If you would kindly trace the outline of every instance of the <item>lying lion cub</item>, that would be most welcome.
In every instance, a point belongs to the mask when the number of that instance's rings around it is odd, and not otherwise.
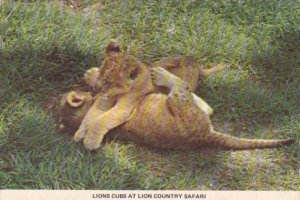
[[[82,120],[79,130],[75,135],[75,140],[78,141],[83,138],[85,147],[90,150],[98,148],[105,134],[115,128],[119,130],[116,136],[122,139],[126,139],[160,148],[178,148],[182,149],[191,148],[198,148],[202,146],[213,146],[228,149],[239,150],[261,148],[273,148],[293,143],[293,139],[277,140],[257,140],[241,139],[214,131],[211,124],[208,110],[203,109],[202,104],[199,104],[198,97],[191,93],[190,84],[160,67],[153,67],[150,74],[147,68],[140,61],[133,57],[127,57],[117,51],[113,51],[113,53],[109,52],[106,59],[99,72],[99,76],[96,81],[95,87],[99,92],[94,99],[88,92],[71,92],[65,95],[61,103],[62,122],[69,125],[73,124],[77,128]],[[155,86],[169,88],[168,94],[164,94],[159,92],[154,92],[152,82]]]
[[[85,116],[79,128],[74,135],[74,140],[78,142],[83,139],[83,143],[86,148],[92,150],[98,148],[105,134],[110,130],[128,121],[140,102],[147,95],[154,92],[161,92],[165,89],[168,88],[164,86],[158,86],[154,87],[151,80],[149,68],[137,58],[131,55],[121,52],[118,43],[112,40],[106,48],[106,56],[99,70],[99,74],[96,79],[92,79],[94,84],[93,87],[96,94],[95,101]],[[199,97],[193,94],[192,93],[194,99],[203,111],[211,115],[212,110],[208,104]],[[87,72],[85,77],[89,77]]]

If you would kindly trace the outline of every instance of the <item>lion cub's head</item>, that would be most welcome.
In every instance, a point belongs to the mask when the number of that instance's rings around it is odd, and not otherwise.
[[[93,99],[92,95],[88,92],[80,92],[72,91],[67,93],[66,93],[62,96],[59,107],[59,127],[60,131],[66,132],[69,133],[74,133],[79,127],[84,117],[89,109],[93,103]]]
[[[96,91],[100,92],[105,96],[110,96],[121,95],[130,91],[135,88],[136,88],[146,80],[144,76],[147,68],[140,60],[133,56],[121,52],[119,44],[115,41],[111,41],[106,48],[106,56],[99,70],[99,76],[95,86]]]

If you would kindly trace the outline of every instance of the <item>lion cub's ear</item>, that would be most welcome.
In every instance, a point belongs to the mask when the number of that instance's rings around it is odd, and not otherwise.
[[[121,50],[120,45],[118,41],[114,39],[111,39],[106,48],[106,54],[109,54],[113,52],[121,52]]]
[[[82,95],[79,94],[73,91],[71,92],[67,95],[67,100],[68,104],[72,107],[80,107],[84,102],[86,98],[86,96]]]

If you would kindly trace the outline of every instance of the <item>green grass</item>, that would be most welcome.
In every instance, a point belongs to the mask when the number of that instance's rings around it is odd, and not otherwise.
[[[292,0],[284,1],[271,0],[267,1],[181,1],[137,1],[129,0],[103,1],[99,4],[85,3],[75,12],[67,6],[63,6],[59,3],[36,2],[32,3],[21,3],[11,0],[0,3],[0,188],[43,189],[188,189],[221,190],[300,190],[299,170],[300,98],[300,3]],[[231,67],[200,82],[197,94],[205,99],[216,110],[212,120],[217,130],[240,136],[251,138],[294,138],[297,142],[289,147],[273,150],[231,151],[202,150],[196,151],[163,151],[120,141],[112,141],[105,144],[97,151],[93,153],[86,151],[81,144],[75,144],[71,138],[58,132],[55,117],[55,108],[59,95],[83,83],[81,78],[85,70],[92,66],[99,66],[103,58],[104,47],[111,38],[118,38],[125,50],[147,62],[166,56],[177,55],[191,55],[198,59],[205,59],[209,62],[227,62]]]

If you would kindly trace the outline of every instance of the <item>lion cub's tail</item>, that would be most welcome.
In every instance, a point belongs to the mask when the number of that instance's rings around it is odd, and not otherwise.
[[[292,139],[272,140],[251,139],[247,139],[239,138],[228,135],[214,131],[212,131],[207,137],[208,143],[211,145],[222,148],[222,149],[231,150],[244,150],[253,149],[274,148],[281,147],[283,146],[292,144],[295,141]]]
[[[202,64],[199,68],[199,75],[203,77],[207,77],[211,74],[222,70],[226,67],[228,67],[226,66],[228,65],[221,63],[213,65],[210,67],[212,68],[204,69]]]

